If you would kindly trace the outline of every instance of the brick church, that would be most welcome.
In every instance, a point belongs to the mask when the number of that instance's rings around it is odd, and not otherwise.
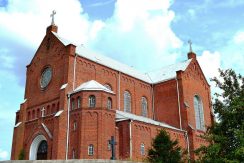
[[[24,151],[24,157],[28,160],[63,159],[105,159],[136,160],[143,160],[146,156],[153,139],[162,128],[170,134],[172,140],[177,138],[180,145],[193,160],[195,156],[193,150],[206,143],[200,136],[206,131],[206,127],[213,123],[213,115],[211,109],[210,87],[199,65],[195,53],[189,51],[187,60],[152,72],[141,73],[131,67],[105,56],[92,52],[82,45],[77,46],[58,35],[58,28],[53,22],[46,30],[46,34],[29,65],[27,65],[24,101],[16,113],[16,123],[14,129],[11,159],[18,159],[20,152]]]

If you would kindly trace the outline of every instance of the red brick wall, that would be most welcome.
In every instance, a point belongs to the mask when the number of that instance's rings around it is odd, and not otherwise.
[[[151,88],[150,84],[144,82],[140,80],[134,78],[122,73],[120,73],[116,71],[102,65],[95,63],[84,58],[82,58],[78,56],[77,58],[76,71],[76,78],[75,87],[77,87],[81,84],[90,80],[95,80],[100,83],[104,85],[104,84],[108,84],[111,86],[112,90],[115,94],[115,98],[116,100],[113,99],[114,103],[114,108],[118,109],[123,110],[124,99],[123,98],[124,91],[129,91],[131,95],[132,99],[132,113],[139,115],[141,115],[141,99],[143,96],[147,98],[148,104],[148,117],[152,118],[153,117],[152,108],[152,95]],[[119,74],[120,76],[120,104],[117,102],[119,97],[118,98],[119,90]]]
[[[78,158],[101,158],[109,159],[112,153],[108,149],[108,139],[115,135],[118,143],[117,148],[117,158],[127,158],[130,156],[129,125],[128,121],[115,123],[115,110],[124,110],[124,92],[127,91],[131,93],[131,109],[133,114],[141,115],[141,98],[146,97],[148,105],[148,117],[153,119],[152,100],[152,89],[151,85],[145,82],[86,59],[79,56],[75,56],[75,45],[64,46],[54,35],[47,31],[47,35],[45,36],[32,61],[27,67],[27,74],[25,96],[26,100],[17,116],[24,123],[14,130],[14,135],[11,159],[16,159],[22,147],[26,149],[26,157],[28,160],[30,144],[37,134],[43,134],[48,140],[48,144],[50,148],[48,155],[48,159],[65,159],[67,121],[68,99],[67,94],[73,90],[73,79],[75,77],[74,88],[87,81],[94,80],[102,84],[109,84],[115,94],[111,94],[99,91],[92,91],[80,92],[72,95],[71,98],[77,101],[77,97],[81,96],[81,108],[71,111],[70,126],[69,158],[72,158],[72,149],[75,149]],[[195,118],[193,104],[193,98],[196,93],[203,99],[204,114],[206,125],[211,125],[210,108],[210,90],[207,84],[196,60],[193,60],[189,67],[185,72],[177,72],[177,78],[179,83],[180,103],[183,128],[188,129],[188,123],[195,128]],[[175,79],[154,85],[155,111],[156,120],[167,123],[178,128],[180,127],[177,93],[177,84]],[[139,122],[132,122],[132,137],[133,149],[132,151],[133,159],[140,160],[144,157],[140,153],[140,144],[144,142],[146,150],[150,145],[151,141],[155,136],[159,127]],[[44,69],[48,64],[53,70],[52,79],[46,89],[40,90],[40,77]],[[173,138],[178,138],[180,144],[184,149],[186,143],[183,132],[174,130],[167,130]],[[195,148],[202,142],[195,136],[199,133],[192,132],[191,139],[191,146]],[[88,108],[88,99],[90,95],[96,95],[96,108],[92,109]],[[94,156],[88,156],[88,144],[93,144],[95,148]],[[44,123],[50,131],[53,136],[51,140],[43,129],[40,123]],[[112,110],[107,110],[107,98],[112,97]],[[42,106],[46,108],[45,118],[40,118]],[[59,117],[53,117],[58,110],[65,110]],[[77,130],[73,131],[73,122],[77,121]],[[60,90],[61,85],[68,83],[68,86],[64,89]],[[74,74],[74,63],[76,57],[76,76]],[[191,106],[186,109],[183,102],[186,102]]]
[[[162,83],[160,83],[154,86],[155,110],[156,115],[155,113],[156,120],[163,122],[164,122],[178,128],[180,128],[179,113],[178,105],[177,88],[177,84],[175,79],[173,79]]]
[[[172,140],[173,140],[177,139],[182,149],[185,150],[187,149],[187,145],[185,136],[183,131],[176,130],[162,127],[144,123],[142,122],[137,121],[133,121],[131,122],[132,144],[132,160],[136,161],[140,161],[145,159],[148,151],[151,147],[152,140],[153,140],[161,129],[165,129],[170,135]],[[130,157],[130,128],[130,122],[131,121],[127,120],[125,121],[117,122],[117,126],[119,127],[120,140],[119,148],[120,146],[120,159],[129,159]],[[145,155],[141,155],[141,144],[143,143],[145,147]]]

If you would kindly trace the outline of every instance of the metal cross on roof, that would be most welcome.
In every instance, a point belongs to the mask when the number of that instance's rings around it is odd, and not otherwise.
[[[192,41],[190,40],[188,40],[188,43],[190,47],[190,52],[192,52]]]
[[[51,25],[55,25],[54,20],[54,15],[57,13],[55,12],[57,11],[53,10],[51,15],[49,16],[52,17]]]

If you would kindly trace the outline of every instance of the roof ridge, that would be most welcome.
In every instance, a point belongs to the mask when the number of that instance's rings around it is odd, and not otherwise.
[[[121,72],[139,80],[143,81],[147,83],[152,84],[158,83],[174,78],[176,75],[176,71],[182,70],[184,71],[187,67],[191,61],[191,59],[165,66],[159,69],[152,70],[144,73],[139,70],[132,67],[124,63],[120,62],[117,60],[95,51],[87,48],[82,44],[75,44],[73,45],[77,45],[75,53],[82,57],[94,62],[102,65],[112,69],[116,71]],[[52,32],[57,38],[58,39],[66,46],[70,44],[73,44],[72,42],[66,39],[59,36],[56,32]],[[158,72],[161,71],[161,73]]]
[[[167,65],[160,68],[156,68],[149,71],[145,72],[145,74],[152,72],[153,72],[164,69],[165,68],[166,68],[180,64],[184,63],[192,59],[188,59],[183,61],[172,63],[174,64]]]

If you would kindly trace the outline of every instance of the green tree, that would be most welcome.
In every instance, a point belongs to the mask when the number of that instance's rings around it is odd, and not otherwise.
[[[165,130],[161,130],[158,134],[153,141],[151,150],[149,149],[147,158],[149,162],[156,163],[177,163],[181,161],[181,149],[178,145],[178,141],[177,140],[173,141],[170,140],[170,136],[168,134]]]
[[[214,99],[213,106],[214,113],[217,115],[217,122],[214,123],[213,126],[208,129],[204,137],[209,143],[209,146],[203,146],[196,150],[196,152],[199,157],[198,161],[208,163],[212,162],[219,163],[226,162],[233,163],[244,162],[244,79],[241,75],[237,75],[233,70],[229,69],[224,71],[219,69],[220,75],[220,79],[216,78],[216,77],[212,79],[220,90],[221,93],[215,93],[216,98]]]
[[[24,149],[21,149],[21,150],[18,156],[18,160],[24,160],[25,158],[25,153]]]

